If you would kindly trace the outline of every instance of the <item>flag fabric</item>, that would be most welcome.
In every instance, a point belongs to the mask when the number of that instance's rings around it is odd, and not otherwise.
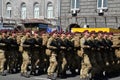
[[[47,33],[51,33],[52,31],[52,29],[48,27],[46,31]]]

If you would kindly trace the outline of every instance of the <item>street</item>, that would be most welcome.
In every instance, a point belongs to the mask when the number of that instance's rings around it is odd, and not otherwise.
[[[17,74],[7,74],[7,76],[0,76],[0,80],[50,80],[50,79],[47,79],[47,75],[45,74],[45,75],[40,75],[40,76],[31,76],[30,78],[25,78],[25,77],[22,77],[20,76],[20,73],[17,73]],[[80,80],[79,75],[75,76],[70,75],[70,72],[68,71],[68,75],[69,77],[66,78],[66,79],[56,79],[56,80]],[[114,76],[115,77],[109,78],[107,80],[120,80],[120,76]],[[106,80],[106,79],[105,80]]]

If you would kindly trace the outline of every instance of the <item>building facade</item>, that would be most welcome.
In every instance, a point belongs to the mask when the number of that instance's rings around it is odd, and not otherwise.
[[[1,18],[0,20],[3,19],[3,23],[16,24],[20,24],[24,23],[22,24],[37,23],[47,23],[55,25],[57,25],[58,21],[57,23],[58,17],[58,4],[57,4],[59,0],[0,0],[0,14]]]
[[[66,27],[70,25],[71,24],[76,23],[80,25],[80,27],[84,27],[85,25],[89,25],[89,27],[103,27],[118,28],[120,25],[120,0],[61,0],[61,25],[64,27]]]

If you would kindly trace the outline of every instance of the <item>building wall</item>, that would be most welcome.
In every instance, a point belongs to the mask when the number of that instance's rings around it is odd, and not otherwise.
[[[61,0],[61,25],[64,27],[68,26],[69,24],[76,23],[80,25],[82,27],[85,25],[83,24],[87,24],[91,27],[112,27],[116,28],[119,27],[120,21],[120,0],[108,0],[108,10],[106,13],[105,11],[103,16],[99,16],[97,10],[98,12],[97,7],[97,0],[80,0],[80,11],[77,15],[77,17],[72,17],[71,12],[71,3],[70,1],[72,0]]]
[[[2,15],[2,0],[0,0],[0,18]]]
[[[57,15],[58,13],[57,0],[2,0],[4,1],[3,4],[3,15],[4,13],[3,18],[7,18],[6,15],[6,5],[9,1],[12,5],[12,19],[18,20],[22,18],[20,17],[21,13],[20,15],[21,8],[21,5],[23,2],[26,3],[27,13],[27,19],[33,19],[34,18],[33,15],[34,17],[33,12],[33,6],[35,2],[38,2],[40,5],[40,18],[38,19],[46,19],[46,13],[47,9],[46,11],[47,7],[47,3],[50,2],[52,2],[54,7],[54,18],[52,19],[55,19],[59,16]]]

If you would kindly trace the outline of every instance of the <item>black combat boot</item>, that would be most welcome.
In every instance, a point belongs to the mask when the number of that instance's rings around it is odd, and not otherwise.
[[[56,80],[56,76],[55,78],[54,74],[50,75],[49,74],[47,78],[52,80]]]
[[[4,72],[1,72],[2,77],[3,76],[6,76],[6,72],[2,71]]]
[[[28,78],[30,78],[30,76],[26,71],[25,73],[21,73],[21,76]]]

